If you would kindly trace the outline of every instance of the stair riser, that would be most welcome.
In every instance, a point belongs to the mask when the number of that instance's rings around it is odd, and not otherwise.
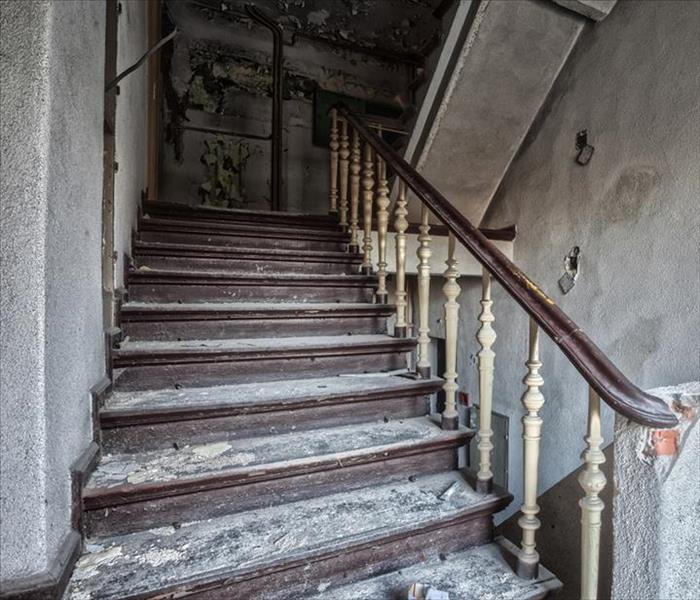
[[[211,220],[202,220],[146,218],[139,221],[139,231],[161,231],[204,234],[209,235],[241,235],[249,237],[266,237],[274,239],[282,238],[289,239],[325,240],[345,242],[349,242],[349,234],[337,228],[333,230],[301,226],[293,224],[286,225],[257,223],[241,223]]]
[[[293,358],[255,358],[248,360],[227,360],[223,357],[217,362],[194,362],[182,364],[167,363],[155,365],[131,366],[124,368],[116,382],[116,390],[140,390],[166,388],[174,389],[176,385],[184,387],[196,387],[290,379],[288,378],[321,377],[350,373],[379,372],[404,368],[408,365],[406,352],[386,352],[378,354],[340,355],[336,356],[316,356]],[[118,359],[114,368],[121,368]]]
[[[432,450],[426,449],[411,456],[388,458],[382,455],[374,462],[358,464],[335,464],[320,471],[282,477],[278,476],[261,481],[250,483],[126,504],[86,511],[84,521],[88,536],[126,533],[190,520],[194,510],[198,520],[272,505],[297,501],[323,495],[404,480],[411,475],[429,474],[456,468],[458,459],[458,450],[454,447]]]
[[[429,558],[490,542],[492,538],[492,522],[490,514],[457,520],[428,529],[387,536],[383,539],[358,544],[350,548],[321,552],[313,559],[301,559],[285,566],[256,571],[253,566],[247,574],[228,578],[224,575],[203,581],[167,588],[168,593],[185,595],[200,600],[229,600],[233,598],[273,598],[277,600],[295,600],[306,594],[318,593],[320,581],[334,586],[350,583],[386,572],[403,568]],[[137,600],[149,596],[130,596],[128,600]],[[407,515],[407,526],[411,517]]]
[[[367,303],[373,301],[374,289],[370,287],[353,286],[349,287],[332,286],[314,287],[310,286],[260,285],[235,285],[217,284],[211,285],[172,283],[144,283],[134,282],[129,284],[129,300],[134,301],[161,302],[215,302],[220,301],[291,302],[320,302]]]
[[[262,236],[214,234],[207,234],[177,231],[173,232],[163,231],[142,231],[139,235],[139,239],[146,242],[171,243],[183,244],[229,246],[239,248],[306,250],[344,252],[347,248],[347,243],[340,241],[323,241],[303,239],[270,238]]]
[[[224,222],[276,225],[287,227],[317,228],[322,230],[339,231],[338,218],[326,215],[299,215],[283,213],[261,213],[247,214],[243,212],[232,213],[227,211],[221,211],[192,206],[160,206],[156,204],[146,203],[143,208],[143,213],[161,219],[175,219],[180,220]]]
[[[180,448],[187,444],[199,444],[229,439],[238,439],[256,436],[324,428],[356,423],[376,421],[385,418],[393,420],[423,416],[428,414],[429,395],[350,402],[327,406],[319,406],[243,414],[223,417],[176,420],[168,422],[124,426],[102,429],[102,442],[104,451],[108,453],[123,453],[170,448],[177,444]]]
[[[319,319],[263,319],[259,318],[220,320],[193,320],[181,321],[173,320],[151,321],[135,321],[123,320],[121,326],[125,336],[132,340],[154,340],[169,341],[178,340],[286,337],[320,335],[369,334],[383,334],[387,332],[386,317],[335,317]]]
[[[282,260],[275,261],[263,259],[238,259],[202,258],[142,255],[136,255],[135,262],[137,267],[144,266],[154,269],[164,269],[202,271],[226,271],[242,273],[271,273],[336,274],[359,274],[360,262],[353,260],[330,262],[317,262]]]

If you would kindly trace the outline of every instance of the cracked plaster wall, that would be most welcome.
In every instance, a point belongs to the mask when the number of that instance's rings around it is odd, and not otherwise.
[[[104,5],[88,1],[50,1],[0,2],[2,151],[0,217],[0,317],[3,323],[0,338],[0,554],[0,580],[37,574],[49,565],[70,528],[70,466],[91,439],[90,390],[104,372],[101,289],[101,227],[104,35]]]
[[[165,138],[163,142],[161,173],[161,199],[198,204],[200,184],[209,178],[201,159],[207,139],[214,139],[215,135],[194,131],[183,131],[180,140],[168,127],[173,121],[172,107],[176,105],[186,125],[266,135],[270,132],[272,101],[269,95],[271,39],[268,31],[239,22],[227,22],[218,17],[206,21],[199,13],[188,11],[186,2],[171,5],[172,14],[183,32],[174,42],[170,66],[171,97],[166,110]],[[301,38],[291,41],[287,29],[284,48],[284,67],[287,75],[283,116],[283,203],[288,211],[326,212],[328,207],[328,149],[312,144],[313,90],[318,83],[325,90],[395,106],[397,92],[405,88],[410,73],[404,65],[344,49],[332,48],[322,43]],[[243,169],[242,181],[247,209],[269,209],[270,143],[262,141],[244,140],[251,153]],[[236,141],[242,138],[225,137]]]

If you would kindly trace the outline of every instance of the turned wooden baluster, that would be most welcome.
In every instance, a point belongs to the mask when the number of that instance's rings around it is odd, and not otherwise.
[[[536,515],[540,512],[537,502],[538,470],[542,420],[538,413],[544,403],[544,395],[539,391],[544,382],[539,370],[542,364],[539,359],[539,329],[534,320],[530,320],[529,337],[529,357],[527,363],[528,372],[523,381],[527,387],[522,399],[526,412],[523,418],[523,476],[524,500],[521,508],[522,516],[517,520],[522,530],[521,550],[518,557],[518,575],[530,579],[537,577],[539,561],[535,540],[536,532],[540,527],[540,522]]]
[[[348,126],[347,121],[341,120],[341,130],[339,156],[340,174],[340,192],[339,219],[340,225],[345,229],[348,225],[348,172],[350,151],[349,147]]]
[[[330,213],[336,213],[338,209],[337,205],[338,201],[338,150],[339,148],[337,118],[337,113],[336,109],[331,109],[330,149]]]
[[[407,215],[408,215],[406,196],[406,186],[404,182],[400,180],[399,185],[399,190],[394,212],[395,216],[394,226],[395,230],[396,270],[396,321],[394,329],[394,333],[396,337],[406,337],[407,333],[407,297],[405,276],[406,256],[406,237],[405,232],[408,227]]]
[[[490,492],[492,488],[493,474],[491,468],[491,453],[493,446],[491,440],[493,433],[491,426],[492,399],[495,353],[491,348],[497,337],[491,324],[496,320],[491,310],[493,303],[491,296],[491,274],[483,268],[482,279],[482,310],[479,316],[481,326],[477,334],[481,349],[478,354],[479,386],[479,418],[478,447],[480,458],[476,489],[480,492],[485,493]]]
[[[581,600],[595,600],[597,596],[601,523],[601,514],[605,506],[599,495],[606,485],[606,478],[600,467],[605,461],[605,456],[601,448],[603,441],[601,431],[600,398],[594,390],[589,387],[588,434],[586,438],[587,447],[582,456],[586,466],[579,476],[579,482],[585,493],[585,497],[580,500],[582,533],[581,544]]]
[[[445,316],[445,346],[446,370],[444,374],[445,382],[443,389],[445,393],[445,406],[442,416],[442,428],[447,429],[458,429],[458,413],[456,408],[457,376],[456,366],[457,360],[457,340],[459,305],[456,300],[460,292],[460,287],[457,281],[460,274],[456,267],[457,263],[454,257],[455,251],[455,237],[450,233],[448,240],[448,257],[446,261],[447,268],[443,275],[446,280],[442,288],[447,300],[444,306]]]
[[[374,180],[372,149],[369,143],[365,143],[364,154],[364,170],[362,179],[363,193],[363,229],[364,233],[363,242],[363,260],[361,268],[362,273],[369,275],[373,272],[372,257],[372,212]]]
[[[418,291],[418,336],[417,340],[418,346],[418,358],[416,366],[417,373],[424,378],[431,378],[431,366],[429,358],[430,333],[429,324],[430,269],[431,245],[429,218],[429,212],[426,206],[421,205],[421,222],[419,229],[417,256],[419,260],[417,267],[418,275],[417,279]]]
[[[349,252],[354,253],[359,253],[358,230],[358,213],[360,186],[361,159],[360,142],[359,133],[353,129],[350,165],[350,224],[351,240],[349,246]]]
[[[377,219],[378,241],[378,258],[377,269],[378,285],[376,293],[376,299],[378,304],[386,304],[388,301],[388,293],[386,285],[387,277],[387,264],[386,260],[388,223],[389,215],[388,208],[390,204],[388,183],[386,169],[386,164],[382,158],[378,156],[377,167],[377,177],[378,181],[377,194]]]

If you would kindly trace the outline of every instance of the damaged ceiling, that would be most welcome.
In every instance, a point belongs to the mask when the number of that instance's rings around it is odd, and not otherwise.
[[[185,0],[191,9],[210,21],[232,21],[254,26],[244,12],[245,4],[253,4],[279,23],[282,27],[287,39],[293,43],[295,38],[300,37],[317,40],[342,47],[351,47],[357,51],[363,51],[410,62],[420,61],[439,40],[440,30],[440,20],[436,15],[436,9],[444,4],[444,0]]]

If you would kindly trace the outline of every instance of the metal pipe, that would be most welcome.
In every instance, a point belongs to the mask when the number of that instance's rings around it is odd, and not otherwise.
[[[282,95],[283,41],[282,30],[278,23],[266,15],[253,5],[247,5],[245,9],[249,17],[272,32],[273,38],[272,85],[272,98],[273,102],[272,113],[271,146],[271,202],[273,211],[281,211],[281,172],[282,142]]]
[[[231,130],[226,130],[213,128],[184,125],[178,125],[175,129],[181,130],[194,131],[219,135],[226,135],[236,137],[266,141],[272,140],[270,135],[265,136],[254,134],[243,133]]]

